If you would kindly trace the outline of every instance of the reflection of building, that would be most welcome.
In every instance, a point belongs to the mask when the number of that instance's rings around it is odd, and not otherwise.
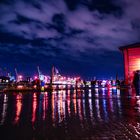
[[[140,43],[136,43],[138,44],[134,44],[126,46],[120,47],[120,49],[123,53],[124,59],[124,69],[125,77],[125,81],[127,84],[132,83],[133,77],[134,77],[134,73],[136,70],[140,70]]]

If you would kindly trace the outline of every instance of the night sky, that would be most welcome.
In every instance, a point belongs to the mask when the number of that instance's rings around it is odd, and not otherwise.
[[[8,71],[14,72],[15,66],[19,72],[28,75],[32,75],[37,72],[36,67],[39,65],[42,72],[50,75],[50,69],[52,65],[55,65],[61,73],[72,76],[73,75],[79,75],[85,78],[90,78],[96,76],[99,78],[106,78],[115,77],[117,71],[121,78],[123,75],[123,61],[122,54],[118,48],[122,46],[139,42],[140,38],[140,16],[139,12],[140,4],[140,0],[74,0],[0,0],[0,66],[2,70],[5,66]]]

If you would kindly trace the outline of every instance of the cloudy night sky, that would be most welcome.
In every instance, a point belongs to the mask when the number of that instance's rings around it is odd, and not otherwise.
[[[140,16],[139,12],[140,4],[139,0],[98,0],[0,0],[0,68],[6,67],[10,71],[14,72],[15,66],[18,70],[18,71],[27,75],[33,74],[37,71],[36,68],[39,65],[42,72],[50,75],[50,69],[52,65],[55,65],[61,73],[71,75],[80,75],[85,78],[96,76],[99,78],[108,78],[115,75],[118,71],[119,76],[123,76],[123,61],[122,54],[118,48],[122,46],[139,42],[140,38]]]

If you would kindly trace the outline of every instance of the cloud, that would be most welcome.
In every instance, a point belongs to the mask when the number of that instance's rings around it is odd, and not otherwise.
[[[29,57],[32,52],[41,60],[41,56],[53,59],[64,59],[65,57],[69,57],[68,59],[72,61],[77,61],[82,63],[83,61],[87,63],[91,59],[95,59],[94,56],[99,59],[99,57],[97,56],[104,57],[103,53],[106,52],[109,54],[119,51],[117,47],[131,43],[139,42],[140,36],[140,17],[137,11],[139,10],[140,4],[139,0],[132,1],[130,0],[118,0],[116,3],[112,0],[56,0],[58,1],[52,0],[51,1],[43,0],[38,1],[32,0],[13,0],[13,3],[9,0],[3,0],[0,4],[0,43],[1,55],[7,53],[9,56],[13,53],[20,58],[20,54]],[[91,56],[91,51],[93,53]],[[11,52],[12,48],[13,52]]]

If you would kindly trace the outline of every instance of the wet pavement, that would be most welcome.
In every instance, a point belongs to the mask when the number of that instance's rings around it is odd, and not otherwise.
[[[51,93],[47,92],[43,93],[0,93],[0,139],[3,140],[140,140],[140,99],[136,99],[134,90],[130,89],[125,89],[121,90],[113,88],[115,89],[97,89],[82,91],[84,90],[64,91],[54,91]]]

